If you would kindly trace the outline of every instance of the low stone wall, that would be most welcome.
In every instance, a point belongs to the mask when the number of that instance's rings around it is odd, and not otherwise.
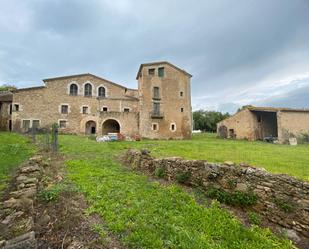
[[[188,185],[202,187],[206,190],[210,188],[220,189],[232,193],[239,191],[245,193],[250,193],[256,196],[257,201],[251,208],[274,223],[279,225],[289,230],[293,230],[305,237],[309,238],[309,182],[304,182],[289,176],[281,174],[272,174],[262,169],[251,167],[247,165],[236,165],[231,162],[221,163],[212,163],[202,160],[185,160],[177,157],[172,158],[156,159],[150,156],[149,151],[145,150],[128,150],[125,159],[126,163],[131,167],[138,170],[146,171],[153,175],[161,171],[165,173],[161,175],[167,180],[176,180],[178,174],[185,174],[190,177],[184,183]]]
[[[38,189],[38,185],[42,175],[44,164],[42,156],[35,156],[31,158],[19,168],[18,172],[12,183],[12,190],[8,195],[7,199],[3,201],[0,213],[0,249],[26,248],[31,249],[37,248],[37,242],[35,238],[34,227],[34,203],[36,199]]]

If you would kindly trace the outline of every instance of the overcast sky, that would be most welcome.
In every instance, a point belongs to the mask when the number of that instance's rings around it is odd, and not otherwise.
[[[140,63],[166,60],[184,69],[193,75],[192,81],[192,108],[234,112],[239,106],[250,104],[262,106],[273,106],[309,108],[309,0],[155,0],[5,0],[0,0],[0,83],[11,83],[21,87],[41,85],[44,78],[89,72],[129,87],[138,87],[135,78]]]

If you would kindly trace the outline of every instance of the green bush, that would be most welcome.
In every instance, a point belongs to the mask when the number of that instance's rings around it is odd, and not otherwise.
[[[57,184],[48,187],[39,192],[39,198],[43,201],[47,202],[56,201],[59,197],[60,192],[64,189],[64,186],[61,184]]]
[[[247,193],[239,191],[229,192],[226,191],[221,189],[214,188],[212,187],[206,191],[206,195],[211,198],[213,199],[217,199],[219,202],[234,206],[250,206],[256,203],[257,202],[257,198],[255,194],[253,193]]]
[[[249,222],[254,225],[260,225],[261,223],[261,219],[260,215],[254,212],[249,212],[248,214]]]
[[[189,181],[187,180],[189,180],[191,176],[191,172],[188,171],[184,172],[179,172],[181,171],[177,172],[175,177],[177,181],[178,182],[183,184],[187,182]]]
[[[160,178],[164,178],[165,174],[165,171],[163,167],[157,167],[155,170],[155,176],[159,177]]]

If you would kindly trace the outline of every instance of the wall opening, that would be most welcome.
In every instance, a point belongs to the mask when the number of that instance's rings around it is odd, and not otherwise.
[[[103,135],[107,135],[109,133],[120,133],[120,126],[118,122],[116,120],[112,119],[109,119],[105,121],[102,126],[102,133]]]
[[[229,138],[235,139],[236,137],[236,135],[234,129],[229,129]]]
[[[219,133],[219,137],[224,138],[228,138],[228,134],[227,127],[223,125],[219,127],[218,132]]]
[[[277,138],[278,136],[277,120],[277,116],[276,112],[258,111],[252,111],[255,115],[256,121],[256,126],[255,133],[256,139],[260,140],[264,140],[270,138]]]
[[[89,135],[94,134],[96,134],[96,122],[94,121],[88,121],[87,123],[86,121],[85,129],[85,133]]]

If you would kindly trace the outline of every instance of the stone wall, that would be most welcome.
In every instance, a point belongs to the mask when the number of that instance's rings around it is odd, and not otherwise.
[[[164,173],[164,178],[170,181],[176,179],[177,174],[188,172],[189,178],[185,184],[192,186],[197,186],[202,187],[206,190],[211,188],[215,188],[232,193],[236,191],[253,194],[257,197],[257,202],[251,208],[258,213],[270,221],[283,227],[284,228],[293,230],[305,237],[309,238],[309,183],[294,178],[286,175],[278,174],[272,174],[262,169],[251,167],[247,165],[236,165],[231,162],[221,163],[212,163],[201,160],[185,160],[177,157],[172,158],[156,159],[150,156],[149,151],[145,150],[140,151],[136,150],[129,150],[125,157],[126,163],[135,169],[145,171],[154,174],[159,167]]]
[[[17,174],[12,183],[12,188],[10,192],[3,202],[0,212],[0,249],[15,249],[24,248],[33,249],[37,248],[37,242],[35,238],[34,227],[34,218],[35,214],[34,209],[34,204],[36,200],[39,182],[41,178],[44,166],[48,162],[43,162],[43,157],[38,155],[31,158],[21,166]]]

